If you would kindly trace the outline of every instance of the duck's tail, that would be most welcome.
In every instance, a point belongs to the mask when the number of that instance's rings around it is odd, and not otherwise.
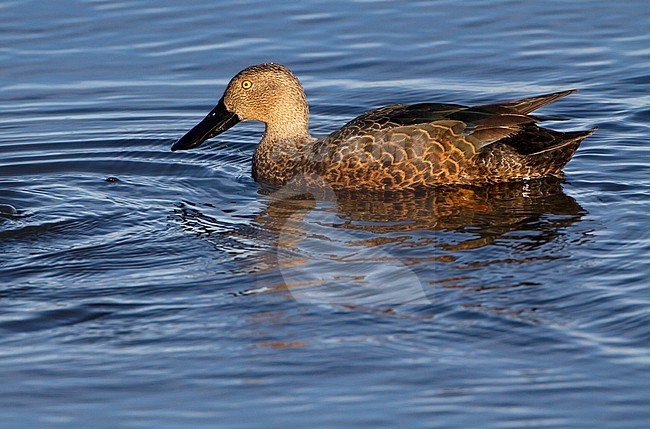
[[[561,133],[561,141],[553,145],[532,153],[526,155],[526,165],[533,170],[543,175],[559,175],[564,166],[569,162],[584,139],[594,133],[598,128],[594,128],[584,131],[576,131]]]

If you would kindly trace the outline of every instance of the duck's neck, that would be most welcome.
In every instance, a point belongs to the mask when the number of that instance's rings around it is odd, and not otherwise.
[[[309,133],[309,110],[304,93],[298,85],[297,89],[291,88],[281,93],[283,98],[273,105],[271,110],[266,113],[264,120],[266,127],[263,137],[256,149],[253,159],[253,173],[255,177],[268,182],[284,182],[298,171],[304,163],[304,156],[303,149],[307,143],[313,140]]]
[[[264,136],[256,148],[253,158],[253,175],[256,180],[261,180],[273,185],[282,185],[292,178],[295,174],[299,173],[305,161],[304,146],[314,140],[309,134],[307,123],[299,124],[295,122],[291,124],[279,123],[274,127],[267,124]]]
[[[284,120],[271,123],[267,123],[262,141],[263,142],[295,141],[301,141],[310,138],[308,127],[308,117],[297,120]]]

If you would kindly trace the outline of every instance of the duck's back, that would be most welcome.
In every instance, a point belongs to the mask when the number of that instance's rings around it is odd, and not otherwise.
[[[527,113],[574,91],[557,93],[498,104],[469,107],[452,104],[401,104],[384,107],[364,113],[314,145],[312,149],[314,156],[321,160],[319,171],[332,186],[343,188],[388,189],[405,189],[451,183],[470,183],[493,182],[558,174],[571,157],[582,139],[594,131],[563,133],[545,129],[535,125],[540,120]]]

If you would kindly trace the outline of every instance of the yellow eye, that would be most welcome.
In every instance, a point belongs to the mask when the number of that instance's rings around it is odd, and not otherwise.
[[[248,80],[244,80],[242,83],[242,88],[245,89],[250,89],[252,86],[252,82]]]

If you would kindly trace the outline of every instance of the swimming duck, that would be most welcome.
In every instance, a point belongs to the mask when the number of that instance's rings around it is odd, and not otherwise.
[[[285,66],[274,63],[265,63],[246,68],[233,77],[215,108],[199,123],[173,145],[171,151],[191,149],[242,121],[254,120],[266,123],[265,132],[253,155],[252,174],[256,181],[278,188],[295,179],[318,182],[323,180],[335,189],[393,190],[422,188],[445,184],[480,184],[559,175],[582,141],[596,130],[560,132],[543,128],[537,125],[542,119],[528,115],[534,110],[577,91],[570,90],[511,101],[470,107],[454,104],[394,104],[366,112],[324,138],[314,138],[309,133],[309,110],[304,91],[297,77]]]

